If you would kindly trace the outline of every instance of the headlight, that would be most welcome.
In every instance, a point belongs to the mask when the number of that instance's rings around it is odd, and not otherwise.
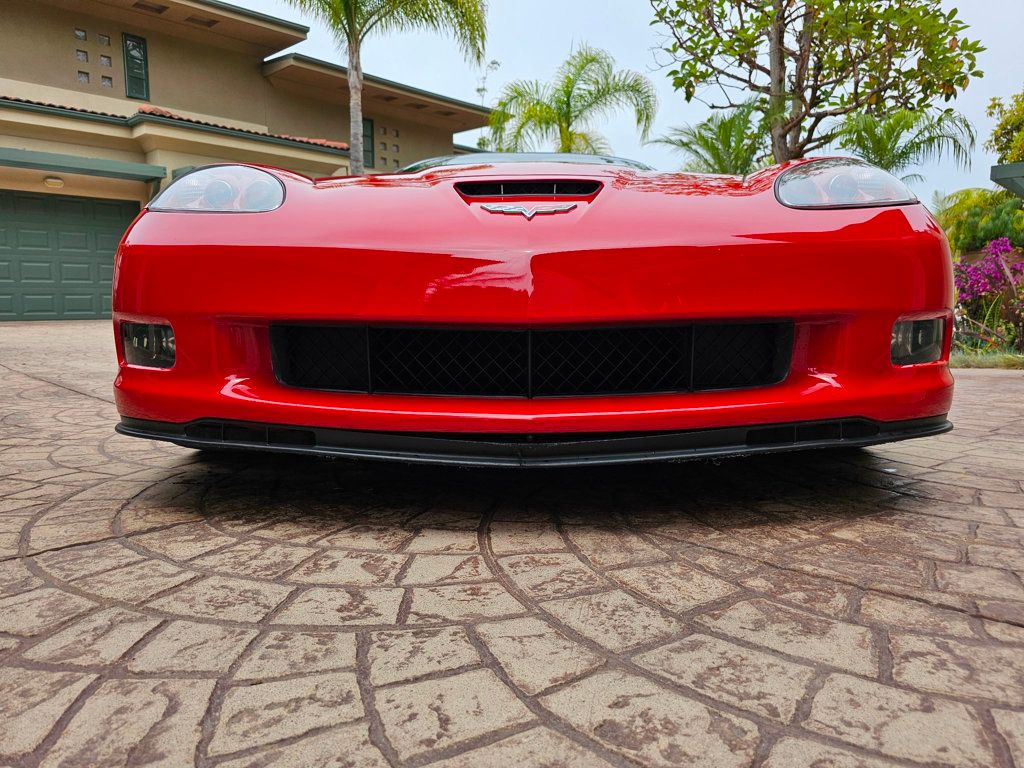
[[[203,168],[192,172],[176,180],[150,203],[149,209],[157,211],[208,212],[266,212],[276,209],[283,203],[285,193],[283,183],[272,174],[252,167],[233,165],[221,165]]]
[[[814,209],[870,207],[911,204],[919,201],[903,182],[885,171],[858,160],[841,158],[836,158],[805,163],[784,172],[776,182],[776,194],[779,202],[788,207]]]

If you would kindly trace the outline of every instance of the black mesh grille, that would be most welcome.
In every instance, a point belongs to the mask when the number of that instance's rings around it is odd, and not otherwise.
[[[434,394],[516,396],[525,391],[527,363],[527,331],[498,333],[480,330],[445,330],[374,328],[369,333],[373,355],[373,387],[375,391],[429,393]]]
[[[369,391],[370,383],[367,349],[366,327],[322,326],[277,326],[272,329],[272,345],[275,371],[280,381],[308,388],[353,391]]]
[[[600,182],[568,180],[529,180],[527,181],[505,181],[465,182],[456,184],[456,189],[466,198],[488,197],[587,197],[597,192],[601,186]]]
[[[748,386],[750,381],[771,381],[780,365],[780,350],[785,349],[785,363],[788,368],[789,346],[776,344],[779,333],[778,325],[748,324],[744,325],[694,325],[693,388],[699,390],[729,389]]]
[[[599,331],[536,331],[533,337],[533,393],[537,396],[545,396],[673,391],[689,389],[692,327],[677,326],[673,327],[604,329]]]
[[[698,391],[766,386],[783,380],[789,371],[792,346],[792,322],[541,330],[505,330],[293,325],[273,327],[271,333],[275,371],[282,384],[311,389],[381,393],[514,397],[548,397]]]

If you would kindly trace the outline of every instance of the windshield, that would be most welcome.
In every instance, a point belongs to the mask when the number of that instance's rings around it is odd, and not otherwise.
[[[542,152],[522,153],[496,153],[482,152],[462,155],[442,156],[421,161],[410,165],[402,169],[402,173],[412,173],[438,167],[465,165],[525,163],[558,163],[615,166],[647,171],[654,170],[641,162],[610,156],[567,153]]]

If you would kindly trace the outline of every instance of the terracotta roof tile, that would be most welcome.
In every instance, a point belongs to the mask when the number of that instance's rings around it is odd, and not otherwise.
[[[3,100],[18,103],[42,107],[72,111],[87,114],[122,119],[126,119],[125,115],[73,107],[48,102],[44,102],[9,96],[0,96]]]
[[[346,150],[350,147],[346,143],[317,138],[298,137],[285,134],[276,134],[256,131],[185,117],[160,107],[147,104],[139,105],[138,112],[142,114],[150,114],[166,118],[189,123],[232,130],[254,135],[264,136],[337,149]]]
[[[185,117],[166,109],[148,104],[141,104],[137,110],[137,115],[150,115],[196,125],[224,129],[255,136],[274,138],[305,144],[341,150],[349,150],[348,143],[318,138],[301,137],[257,131]],[[0,96],[3,100],[37,106],[125,120],[130,120],[134,115],[124,115],[20,98]]]

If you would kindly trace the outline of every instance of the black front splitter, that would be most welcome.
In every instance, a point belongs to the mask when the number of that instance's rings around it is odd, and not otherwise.
[[[860,447],[941,434],[953,429],[945,414],[928,418],[894,422],[881,422],[858,418],[666,432],[593,434],[589,433],[510,435],[446,433],[400,433],[345,430],[208,419],[181,424],[123,418],[115,429],[123,435],[167,441],[189,448],[250,450],[432,464],[501,467],[553,467],[675,461],[827,448]]]

